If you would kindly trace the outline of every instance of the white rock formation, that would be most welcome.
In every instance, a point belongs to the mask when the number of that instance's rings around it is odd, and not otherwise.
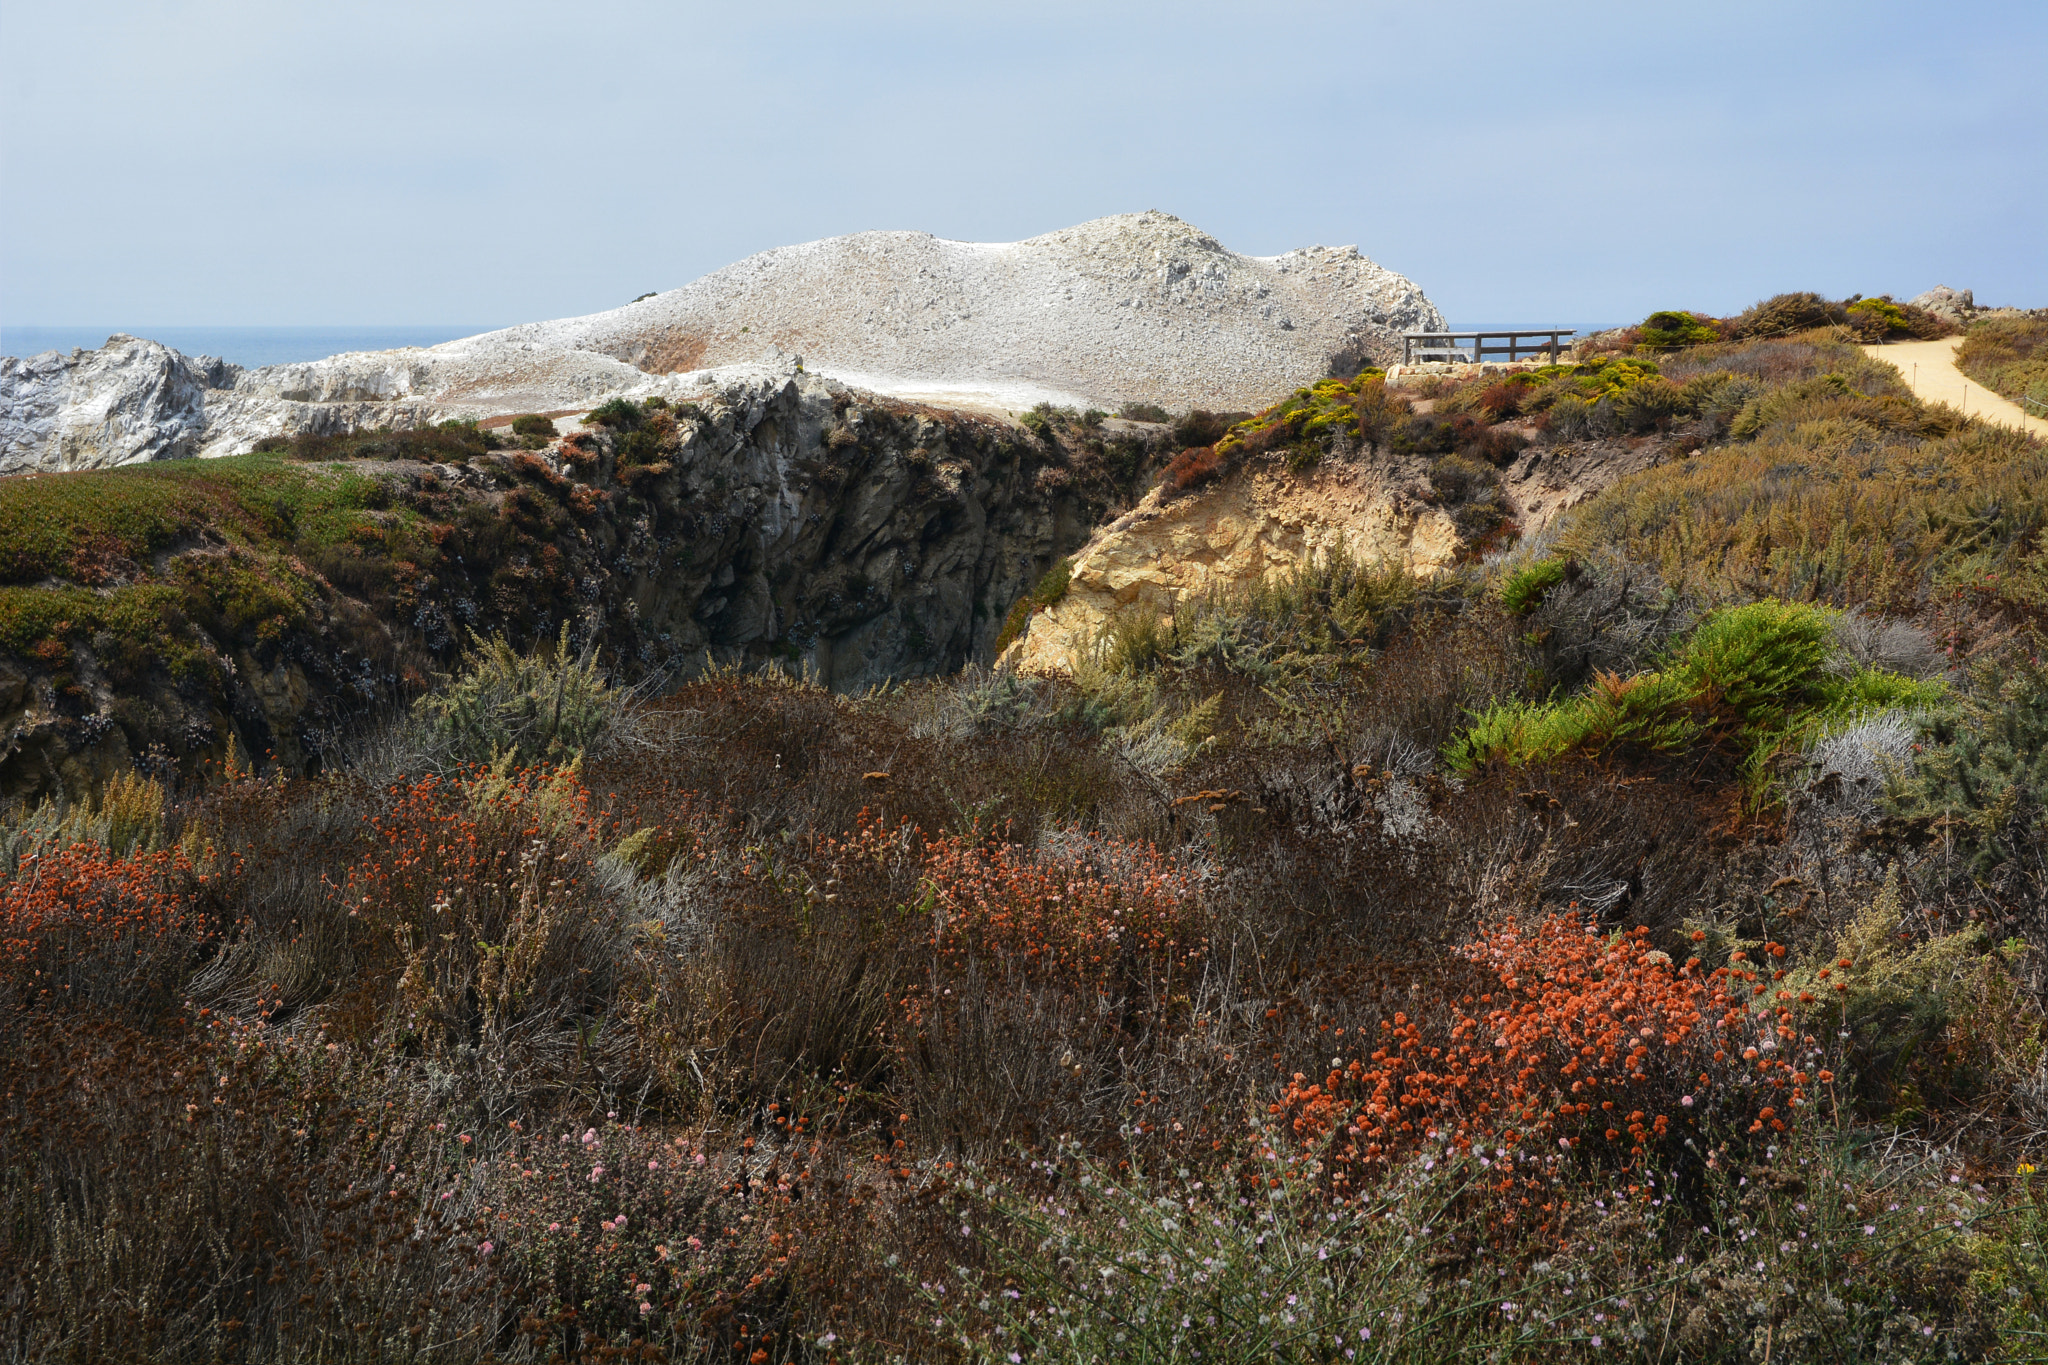
[[[767,341],[805,356],[809,367],[858,387],[895,394],[961,393],[1020,408],[1045,400],[1115,406],[1127,401],[1251,409],[1325,375],[1394,357],[1400,331],[1443,327],[1442,316],[1416,285],[1346,248],[1313,247],[1270,258],[1243,257],[1171,214],[1149,212],[1108,217],[1018,243],[958,243],[914,232],[867,232],[763,252],[670,292],[590,317],[522,326],[475,339],[595,351],[659,372],[749,359]]]
[[[1977,311],[1972,290],[1957,291],[1945,285],[1938,286],[1910,300],[1911,305],[1922,308],[1959,325],[1967,322]]]
[[[1392,357],[1400,331],[1444,326],[1442,316],[1414,284],[1346,248],[1313,247],[1266,259],[1238,255],[1174,216],[1151,212],[1110,217],[1018,243],[968,244],[910,232],[868,232],[764,252],[674,290],[604,313],[507,329],[438,345],[244,370],[121,336],[100,351],[0,360],[0,473],[101,466],[148,459],[240,453],[265,436],[589,407],[611,396],[686,396],[712,387],[715,368],[808,357],[808,369],[862,389],[959,407],[1016,412],[1042,401],[1113,408],[1127,401],[1251,410],[1308,381]]]
[[[63,355],[54,351],[26,359],[0,357],[0,475],[31,469],[70,470],[192,455],[198,451],[205,429],[204,389],[210,384],[229,380],[236,368],[205,357],[190,359],[157,343],[117,334],[101,349]]]

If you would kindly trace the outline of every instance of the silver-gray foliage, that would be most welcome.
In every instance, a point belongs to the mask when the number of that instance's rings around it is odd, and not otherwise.
[[[1860,821],[1872,814],[1891,780],[1910,772],[1919,728],[1912,715],[1893,708],[1826,733],[1809,744],[1805,756],[1805,782],[1795,789],[1792,810],[1796,825],[1809,830],[1841,821]]]

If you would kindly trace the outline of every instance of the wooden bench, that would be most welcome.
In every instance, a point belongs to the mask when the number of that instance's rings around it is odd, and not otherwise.
[[[1403,334],[1403,365],[1432,361],[1448,361],[1456,363],[1483,363],[1489,357],[1518,361],[1525,355],[1549,355],[1554,358],[1575,337],[1575,329],[1556,328],[1519,331],[1416,332]]]

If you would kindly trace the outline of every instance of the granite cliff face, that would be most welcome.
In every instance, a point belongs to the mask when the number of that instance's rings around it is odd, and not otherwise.
[[[1347,248],[1314,247],[1266,258],[1244,257],[1170,214],[1114,216],[1018,243],[960,243],[912,232],[868,232],[764,252],[667,293],[586,317],[527,325],[425,348],[338,355],[321,361],[244,369],[119,335],[100,350],[0,360],[0,473],[102,467],[145,460],[244,453],[260,439],[521,413],[583,410],[616,395],[686,401],[716,389],[722,369],[800,354],[811,371],[873,393],[1000,415],[1043,403],[1113,409],[1128,401],[1218,409],[1254,409],[1302,384],[1392,357],[1402,330],[1443,326],[1442,316],[1414,284]]]
[[[524,644],[554,637],[564,622],[624,680],[701,668],[706,660],[809,668],[838,689],[951,671],[990,654],[1006,608],[1144,475],[1141,435],[1113,477],[1089,449],[1030,435],[1013,425],[863,395],[786,365],[729,372],[700,403],[650,414],[635,442],[592,428],[546,450],[497,452],[458,463],[298,462],[272,454],[0,481],[0,526],[40,528],[0,565],[0,802],[63,791],[77,797],[138,759],[182,769],[223,753],[231,735],[244,755],[272,755],[289,770],[312,766],[365,716],[401,704],[456,659],[474,631]],[[110,535],[102,509],[119,502],[154,510],[135,534]]]

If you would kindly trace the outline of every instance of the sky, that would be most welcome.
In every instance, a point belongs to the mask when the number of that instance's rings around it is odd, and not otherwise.
[[[1346,243],[1418,282],[1453,321],[1626,321],[1669,306],[1726,314],[1783,289],[1910,296],[1938,283],[1973,289],[1980,304],[2048,304],[2048,5],[1718,0],[1677,4],[1307,3],[703,4],[630,0],[355,0],[343,6],[256,0],[0,0],[0,321],[10,325],[504,324],[608,309],[771,247],[866,229],[914,229],[962,240],[1016,240],[1112,213],[1164,209],[1251,255]]]

